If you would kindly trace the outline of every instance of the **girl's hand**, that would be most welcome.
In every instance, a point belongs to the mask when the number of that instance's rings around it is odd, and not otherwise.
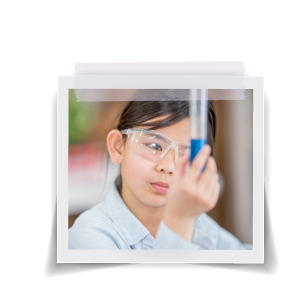
[[[166,196],[167,200],[163,220],[168,227],[187,240],[191,241],[192,239],[194,224],[195,219],[201,214],[209,211],[214,208],[218,200],[220,185],[218,181],[217,167],[214,158],[209,156],[211,151],[210,145],[205,145],[194,159],[191,166],[189,166],[189,154],[187,154],[178,160],[175,173],[170,183],[170,187]],[[204,173],[201,172],[207,160],[207,162]]]

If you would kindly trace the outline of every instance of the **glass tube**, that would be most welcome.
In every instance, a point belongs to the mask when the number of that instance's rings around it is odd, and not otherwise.
[[[191,146],[190,161],[192,162],[194,158],[200,150],[207,142],[207,110],[208,90],[206,89],[196,90],[198,89],[191,89],[190,92],[190,132]]]

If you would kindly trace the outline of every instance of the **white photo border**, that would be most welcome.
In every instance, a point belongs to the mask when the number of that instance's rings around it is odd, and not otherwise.
[[[206,76],[168,75],[164,76],[148,75],[79,75],[74,76],[62,76],[58,78],[57,131],[57,263],[224,263],[247,264],[264,264],[264,106],[263,77],[243,76]],[[221,89],[239,89],[241,80],[243,84],[243,89],[253,89],[253,95],[253,250],[153,250],[149,251],[141,250],[80,250],[68,249],[68,111],[69,89],[79,88],[86,89],[188,89],[196,88]]]

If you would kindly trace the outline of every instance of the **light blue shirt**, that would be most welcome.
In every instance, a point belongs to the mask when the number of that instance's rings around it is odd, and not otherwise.
[[[163,221],[161,221],[155,240],[146,228],[135,216],[128,208],[123,201],[114,183],[105,200],[80,215],[68,232],[68,239],[69,249],[122,249],[126,250],[141,249],[161,249],[202,250],[208,249],[213,250],[221,249],[232,250],[252,249],[252,245],[242,243],[230,233],[218,225],[214,220],[204,213],[199,216],[195,221],[192,242],[188,242],[165,225]]]

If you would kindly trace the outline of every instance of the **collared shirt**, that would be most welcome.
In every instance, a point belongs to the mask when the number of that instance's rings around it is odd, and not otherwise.
[[[170,229],[161,221],[155,240],[146,228],[127,207],[120,195],[114,183],[111,189],[105,200],[80,215],[68,232],[69,249],[146,249],[162,249],[203,250],[207,249],[211,250],[224,249],[229,250],[252,249],[252,245],[242,243],[230,233],[218,225],[214,220],[204,213],[199,216],[195,221],[192,242],[187,241]]]

